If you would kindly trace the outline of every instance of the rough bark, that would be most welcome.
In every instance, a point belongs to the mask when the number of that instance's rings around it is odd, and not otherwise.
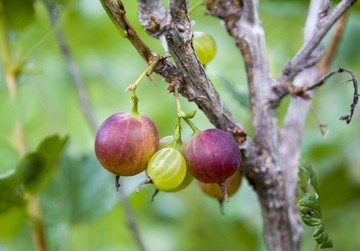
[[[254,139],[247,137],[244,129],[233,117],[216,91],[197,57],[192,44],[192,28],[188,13],[188,2],[184,0],[170,0],[170,9],[165,8],[160,0],[139,0],[138,16],[141,24],[148,34],[165,42],[176,66],[164,57],[155,71],[163,76],[167,82],[178,86],[182,95],[190,101],[194,101],[216,127],[231,132],[240,144],[243,156],[242,171],[258,195],[262,210],[265,242],[269,250],[300,250],[301,229],[298,217],[295,193],[298,161],[300,153],[300,144],[309,107],[311,103],[302,96],[300,91],[315,83],[325,75],[316,65],[322,55],[320,48],[322,39],[333,25],[351,6],[357,0],[343,0],[333,10],[329,11],[330,3],[326,0],[311,0],[305,31],[304,44],[294,57],[287,62],[282,72],[276,80],[270,75],[266,50],[266,36],[259,15],[258,0],[211,0],[207,7],[208,13],[223,20],[228,33],[232,36],[244,59],[249,88]],[[276,112],[276,107],[284,96],[290,93],[299,96],[292,98],[283,130],[279,130]],[[142,43],[130,41],[136,46],[143,46]],[[112,6],[110,0],[105,0],[108,6]],[[296,85],[291,84],[296,76]],[[123,8],[122,3],[118,1],[119,7]],[[152,59],[143,58],[148,63]],[[124,22],[120,17],[119,25]],[[359,96],[354,93],[354,99]]]

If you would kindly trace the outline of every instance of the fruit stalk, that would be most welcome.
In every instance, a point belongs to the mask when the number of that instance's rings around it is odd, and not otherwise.
[[[225,182],[224,180],[223,182],[219,182],[218,184],[220,187],[224,195],[224,200],[227,202],[229,202],[229,199],[227,189]]]
[[[133,102],[132,114],[136,116],[139,114],[138,111],[138,102],[139,100],[137,96],[136,95],[136,89],[141,81],[145,76],[148,76],[148,78],[151,78],[151,74],[153,73],[154,69],[159,62],[160,61],[160,57],[156,57],[156,59],[150,63],[150,64],[146,69],[133,84],[127,87],[126,90],[128,90],[132,92],[131,98],[132,104]]]
[[[152,180],[150,176],[147,176],[147,178],[139,184],[137,188],[136,193],[138,193],[140,189],[141,189],[143,185],[147,184],[151,184],[152,182]],[[153,196],[155,196],[154,194]]]
[[[180,117],[184,119],[185,121],[193,131],[195,135],[199,133],[201,131],[189,120],[191,119],[187,118],[181,107],[179,96],[179,91],[177,87],[174,88],[174,93],[176,101],[177,107],[177,111],[178,117]]]

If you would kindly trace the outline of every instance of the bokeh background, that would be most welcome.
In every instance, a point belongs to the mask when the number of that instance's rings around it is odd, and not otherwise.
[[[69,140],[58,165],[48,182],[39,193],[49,250],[139,250],[138,245],[128,227],[122,199],[115,189],[113,176],[104,170],[97,161],[93,149],[94,135],[79,105],[77,94],[58,43],[43,1],[27,1],[31,5],[19,5],[17,10],[10,15],[29,24],[11,33],[11,44],[15,57],[35,48],[26,65],[32,72],[23,72],[19,79],[19,98],[16,107],[11,104],[3,74],[0,78],[0,175],[16,167],[20,160],[14,148],[13,135],[15,120],[19,115],[23,120],[27,150],[33,151],[42,139],[49,135],[69,136]],[[160,193],[152,204],[148,203],[154,188],[146,185],[137,195],[134,188],[146,177],[143,173],[133,177],[121,178],[121,183],[146,250],[164,251],[197,250],[266,250],[262,236],[262,217],[257,197],[245,179],[241,188],[225,205],[225,216],[220,215],[217,201],[203,195],[194,181],[187,189],[177,193]],[[312,165],[320,181],[320,199],[325,227],[334,243],[334,250],[357,250],[360,245],[360,144],[359,138],[360,116],[358,108],[350,125],[337,119],[348,112],[353,93],[352,84],[340,82],[350,78],[344,73],[332,77],[315,93],[314,108],[322,123],[327,123],[327,136],[323,139],[313,113],[309,113],[304,137],[302,143],[302,158]],[[69,0],[60,2],[57,9],[59,23],[57,29],[63,31],[73,59],[76,63],[84,83],[96,119],[99,124],[112,114],[131,108],[130,93],[123,90],[137,79],[147,66],[128,41],[120,36],[106,15],[99,1]],[[194,30],[207,32],[213,36],[217,44],[216,57],[207,65],[206,70],[217,90],[235,116],[251,135],[251,116],[248,106],[247,87],[243,61],[241,55],[219,20],[213,17],[203,15],[204,7],[199,7],[190,16],[195,22]],[[309,1],[265,1],[260,1],[260,13],[266,33],[268,54],[272,74],[276,77],[281,71],[288,58],[292,57],[301,46],[303,30]],[[137,93],[140,100],[139,109],[152,118],[158,127],[161,137],[171,135],[176,121],[176,105],[173,95],[167,93],[167,84],[154,73],[155,87],[146,79],[141,82]],[[34,250],[29,226],[20,211],[10,209],[0,215],[0,250]],[[346,29],[337,55],[331,68],[344,67],[352,70],[360,77],[360,9],[357,3],[348,20]],[[143,39],[153,51],[164,54],[161,43],[144,32],[137,19],[137,1],[124,0],[128,18]],[[311,235],[314,229],[305,225],[301,250],[312,250],[314,245]],[[200,109],[193,121],[201,129],[213,128]],[[283,121],[290,97],[286,97],[278,109],[280,127]],[[196,110],[196,105],[180,98],[184,111]],[[191,136],[191,130],[184,124],[183,137],[188,140]],[[189,6],[195,5],[199,1],[189,0]],[[331,36],[326,36],[325,44],[329,43]]]

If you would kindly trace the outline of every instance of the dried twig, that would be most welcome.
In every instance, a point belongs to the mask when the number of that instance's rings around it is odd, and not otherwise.
[[[338,68],[338,69],[331,71],[324,75],[318,80],[313,84],[309,86],[303,87],[292,86],[291,90],[291,94],[295,96],[300,96],[306,99],[311,99],[311,97],[305,92],[311,90],[312,90],[323,85],[325,82],[325,80],[334,74],[343,72],[347,72],[352,76],[352,80],[354,89],[353,101],[351,105],[350,106],[350,112],[347,114],[339,118],[341,120],[345,120],[349,124],[351,120],[354,112],[354,110],[358,102],[359,95],[358,92],[358,86],[357,79],[354,73],[350,70],[342,68]]]
[[[323,138],[325,138],[327,134],[327,130],[326,132],[323,128],[327,127],[327,124],[321,123],[321,122],[312,104],[311,105],[311,109],[314,116],[317,122],[321,133]]]

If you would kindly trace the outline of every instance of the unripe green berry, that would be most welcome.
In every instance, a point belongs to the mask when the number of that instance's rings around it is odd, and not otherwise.
[[[199,59],[201,63],[201,64],[205,65],[209,62],[211,61],[215,54],[216,50],[216,45],[215,41],[212,36],[206,33],[198,31],[194,32],[193,42],[193,46]]]

